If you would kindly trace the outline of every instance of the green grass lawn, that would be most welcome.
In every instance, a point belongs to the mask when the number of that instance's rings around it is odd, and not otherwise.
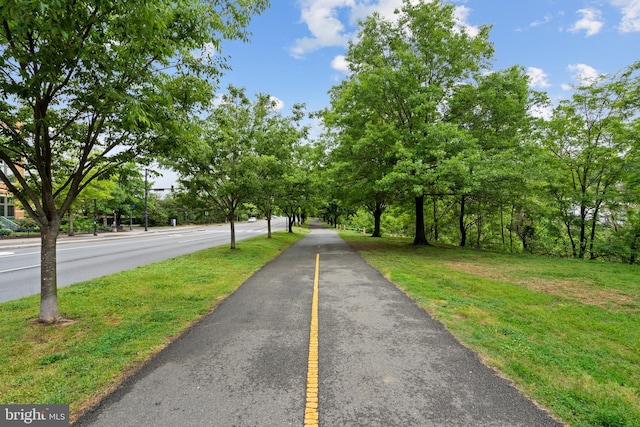
[[[487,364],[497,369],[514,382],[520,390],[571,426],[640,426],[640,268],[628,265],[513,255],[447,247],[413,247],[410,240],[388,238],[376,239],[347,232],[341,234],[368,261],[447,327],[461,342],[476,351]]]
[[[303,235],[276,231],[270,241],[264,236],[239,242],[237,251],[230,251],[227,246],[203,251],[58,289],[60,313],[73,321],[63,325],[44,326],[36,322],[39,306],[39,295],[0,304],[0,402],[4,404],[27,404],[31,403],[70,404],[72,419],[100,399],[196,321],[211,310],[256,271]]]

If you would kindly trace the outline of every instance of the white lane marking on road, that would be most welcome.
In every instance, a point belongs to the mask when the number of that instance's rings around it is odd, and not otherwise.
[[[12,255],[15,253],[13,252],[0,252],[0,256],[5,256]]]
[[[21,267],[10,269],[4,270],[0,270],[0,274],[2,273],[6,273],[23,270],[39,267],[40,267],[40,264],[36,264],[38,265],[34,265]]]
[[[177,242],[179,243],[186,243],[198,241],[205,240],[209,240],[212,238],[210,237],[200,237],[202,238],[197,238],[185,240],[181,240]]]
[[[80,250],[99,248],[109,247],[110,246],[129,245],[138,243],[142,240],[133,238],[135,239],[127,239],[124,241],[114,241],[106,242],[102,244],[88,244],[88,245],[84,242],[79,242],[72,246],[57,246],[57,252]],[[155,241],[159,240],[163,240],[170,239],[170,237],[164,236],[162,237],[152,237]]]

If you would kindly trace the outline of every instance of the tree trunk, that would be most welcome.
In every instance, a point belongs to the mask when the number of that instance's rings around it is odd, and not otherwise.
[[[570,241],[571,246],[572,250],[572,256],[573,258],[577,258],[578,256],[577,252],[576,243],[572,233],[571,228],[569,223],[565,221],[565,223]]]
[[[415,221],[416,227],[414,240],[413,245],[429,245],[425,232],[424,209],[424,195],[415,197]]]
[[[41,284],[40,307],[39,321],[46,324],[53,324],[61,319],[58,308],[57,291],[57,257],[56,246],[58,233],[61,221],[50,221],[44,228],[41,224]]]
[[[640,234],[635,234],[632,241],[630,248],[631,249],[630,260],[630,264],[633,265],[636,261],[637,256],[638,244],[637,242],[640,237]]]
[[[268,232],[268,236],[267,234],[268,239],[271,239],[272,237],[271,220],[271,216],[270,214],[267,218]]]
[[[572,233],[570,216],[568,216],[565,211],[565,213],[563,213],[563,221],[565,225],[567,232],[568,237],[569,237],[572,250],[572,254],[573,258],[577,258],[577,256],[576,243]]]
[[[374,229],[373,233],[371,237],[381,237],[381,218],[383,211],[381,204],[377,203],[376,203],[375,207],[372,213],[373,213],[374,219]]]
[[[293,233],[293,224],[295,216],[289,216],[288,232],[291,233]]]
[[[591,222],[591,226],[589,242],[589,247],[590,259],[593,260],[597,257],[594,252],[594,244],[597,221],[599,213],[599,209],[601,205],[601,201],[598,201],[596,204]]]
[[[513,229],[515,212],[516,208],[513,204],[511,208],[510,219],[509,234],[510,248],[510,252],[513,253]]]
[[[459,224],[459,228],[461,235],[460,246],[463,247],[466,245],[467,231],[464,220],[465,212],[465,207],[466,197],[463,195],[461,198],[460,203]]]
[[[580,208],[580,228],[579,245],[579,249],[578,258],[583,260],[586,250],[587,243],[586,238],[586,207],[583,203]]]
[[[231,236],[230,249],[235,251],[236,247],[235,226],[235,219],[234,215],[230,215],[230,232]]]
[[[501,232],[502,244],[503,248],[506,247],[506,242],[504,228],[504,214],[503,207],[501,204],[500,209],[500,220]]]
[[[437,210],[437,199],[435,196],[433,199],[433,219],[434,223],[433,230],[433,236],[434,240],[438,241],[439,239],[438,219]]]

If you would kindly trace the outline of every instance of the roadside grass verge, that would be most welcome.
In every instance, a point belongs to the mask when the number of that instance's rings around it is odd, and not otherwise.
[[[44,326],[36,322],[39,306],[39,295],[0,304],[0,404],[70,404],[72,421],[94,404],[204,315],[213,310],[219,302],[232,293],[257,270],[303,236],[306,231],[299,233],[274,232],[272,240],[263,236],[239,242],[237,250],[231,252],[226,245],[69,286],[58,289],[60,312],[73,322],[55,326]]]
[[[560,419],[572,426],[600,426],[609,427],[640,426],[640,268],[628,265],[514,255],[448,247],[413,247],[409,240],[390,238],[375,239],[345,231],[342,236],[370,263],[442,323],[464,344],[478,353],[483,360],[514,382],[517,387]]]

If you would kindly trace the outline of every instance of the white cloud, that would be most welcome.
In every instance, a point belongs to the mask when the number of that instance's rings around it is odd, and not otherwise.
[[[346,46],[350,37],[345,31],[345,27],[338,17],[338,11],[342,8],[348,8],[353,7],[353,0],[307,0],[303,2],[301,13],[301,19],[307,25],[312,37],[306,37],[296,40],[291,52],[294,57],[302,57],[307,53],[324,47],[333,46]]]
[[[273,96],[270,96],[270,100],[273,104],[273,110],[278,111],[282,110],[285,106],[285,103],[281,100],[280,99]]]
[[[582,15],[582,19],[578,20],[568,31],[575,32],[579,32],[584,30],[587,37],[595,35],[599,33],[604,25],[602,18],[602,13],[600,10],[593,8],[587,8],[576,11]]]
[[[530,86],[534,88],[546,88],[551,86],[548,80],[548,75],[542,69],[534,67],[529,67],[527,71],[527,75],[529,76],[530,82]]]
[[[202,54],[207,56],[210,57],[214,56],[217,54],[217,50],[214,44],[212,43],[206,43],[203,48],[202,50]]]
[[[216,108],[223,104],[224,102],[223,94],[216,94],[216,95],[212,101],[212,106],[216,107]]]
[[[528,26],[532,27],[535,27],[543,25],[548,23],[552,20],[553,16],[550,14],[548,14],[544,16],[543,20],[534,21]]]
[[[523,32],[527,31],[531,28],[535,28],[536,27],[545,25],[552,21],[554,15],[550,14],[546,14],[542,20],[537,20],[530,23],[527,28],[525,28],[519,27],[514,30],[517,32]]]
[[[296,40],[290,50],[293,57],[302,58],[306,54],[322,48],[338,46],[346,47],[348,41],[354,37],[357,23],[377,11],[384,19],[395,21],[397,16],[394,12],[403,6],[403,0],[300,0],[301,21],[307,25],[310,35]],[[467,20],[471,10],[465,6],[456,6],[455,15],[459,27],[465,28],[472,37],[479,33],[478,27],[470,25]]]
[[[347,61],[346,60],[345,56],[341,55],[337,55],[331,62],[331,67],[335,70],[340,71],[346,74],[347,73],[349,72],[349,65]]]
[[[621,32],[640,32],[640,0],[610,0],[612,5],[621,9],[622,17],[619,27],[618,27]]]
[[[454,13],[458,26],[466,29],[468,34],[473,37],[477,36],[479,33],[479,29],[477,26],[473,26],[468,23],[467,20],[471,12],[471,9],[465,6],[457,6]]]
[[[352,13],[350,23],[354,26],[358,21],[363,20],[370,15],[375,12],[379,13],[381,17],[394,22],[396,18],[395,10],[401,8],[402,4],[402,0],[380,0],[376,2],[364,1],[355,1],[352,9]]]
[[[218,52],[213,43],[205,43],[202,48],[193,51],[195,57],[202,59],[212,60],[212,58],[216,56]]]
[[[541,106],[536,106],[529,108],[529,112],[532,116],[546,120],[550,120],[552,118],[553,112],[553,107],[550,105],[543,105]]]
[[[573,76],[577,83],[583,85],[588,85],[593,83],[599,78],[600,74],[596,69],[588,65],[584,64],[570,64],[567,69],[571,72],[574,73]],[[563,88],[567,89],[567,86],[563,84]]]

